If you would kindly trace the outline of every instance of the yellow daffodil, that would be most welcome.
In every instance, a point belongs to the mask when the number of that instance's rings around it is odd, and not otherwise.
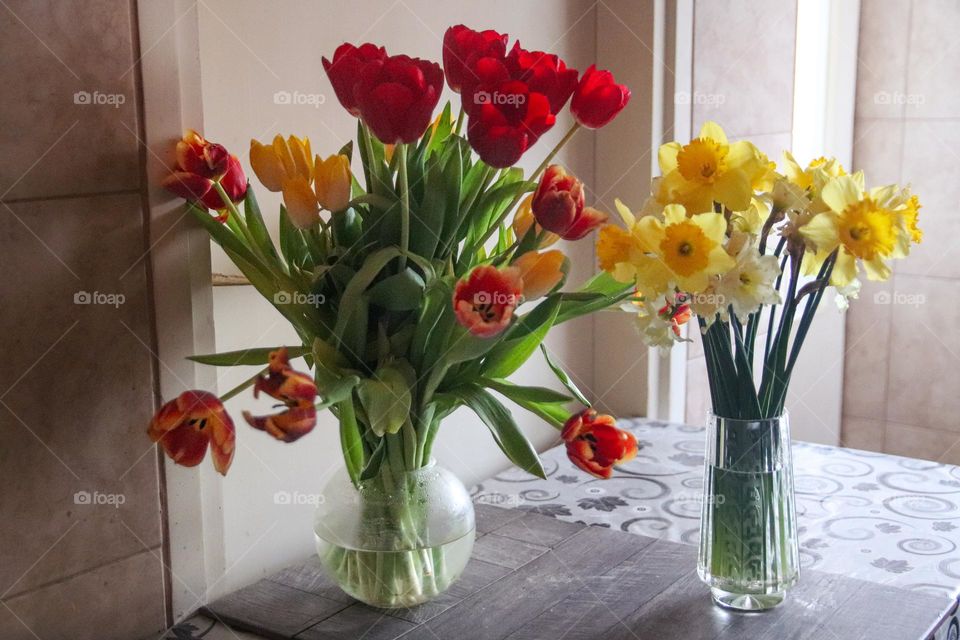
[[[802,168],[789,151],[783,151],[785,175],[789,181],[802,189],[809,190],[813,193],[814,197],[818,196],[820,191],[830,178],[846,175],[846,171],[840,163],[834,158],[819,157],[811,161],[806,168]]]
[[[334,212],[341,211],[346,208],[350,200],[352,181],[349,158],[344,155],[332,155],[324,160],[316,155],[314,169],[314,187],[316,198],[320,206],[329,211]]]
[[[308,138],[301,139],[292,135],[285,140],[282,136],[277,135],[270,146],[251,139],[250,156],[251,165],[260,182],[270,191],[282,193],[285,206],[292,223],[299,228],[309,228],[319,220],[319,206],[311,185],[314,174],[314,167]]]
[[[512,227],[517,240],[522,240],[532,225],[536,224],[534,215],[532,209],[533,193],[531,193],[521,202],[514,216]],[[540,236],[539,248],[544,248],[554,244],[561,238],[557,234],[550,232],[545,232],[537,223],[536,231]]]
[[[518,268],[523,282],[523,293],[525,300],[529,301],[543,296],[550,292],[564,279],[568,266],[566,258],[560,250],[551,250],[543,252],[531,251],[524,254],[513,262],[512,266]]]
[[[698,137],[683,146],[675,142],[665,144],[660,147],[658,158],[663,177],[658,186],[657,199],[664,204],[679,204],[684,206],[688,212],[696,214],[713,211],[715,201],[734,211],[742,211],[748,207],[754,192],[754,183],[762,181],[769,170],[769,164],[752,143],[744,141],[730,143],[720,126],[713,122],[707,122],[703,126]]]
[[[821,197],[830,210],[816,215],[799,230],[800,234],[812,243],[816,250],[816,263],[835,250],[839,249],[830,284],[840,287],[848,286],[855,278],[858,270],[857,261],[861,261],[870,280],[886,280],[891,273],[883,258],[894,257],[898,247],[898,233],[901,227],[899,214],[884,205],[889,199],[882,190],[864,191],[860,183],[851,176],[844,175],[834,178],[824,186]]]
[[[656,216],[642,216],[638,218],[618,199],[614,202],[627,229],[614,225],[605,225],[600,229],[597,251],[601,268],[608,272],[617,280],[625,283],[634,281],[639,295],[654,297],[668,291],[672,275],[664,262],[657,254],[657,247],[646,240],[652,234],[643,230],[653,224],[662,224]]]
[[[736,230],[756,236],[760,234],[771,212],[770,207],[766,201],[758,198],[751,199],[750,205],[745,211],[735,212],[731,215],[730,222]]]
[[[920,204],[919,199],[916,195],[910,195],[900,213],[912,241],[918,244],[922,241],[923,233],[918,225]]]
[[[649,223],[638,228],[644,244],[657,247],[657,255],[670,271],[678,288],[692,294],[706,289],[711,275],[724,273],[734,266],[734,260],[725,251],[724,246],[727,222],[721,213],[704,213],[688,217],[682,205],[668,205],[664,211],[664,222],[648,217],[640,221]]]

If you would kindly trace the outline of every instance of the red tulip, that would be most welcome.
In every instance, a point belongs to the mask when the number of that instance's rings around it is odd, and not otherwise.
[[[355,93],[363,70],[370,62],[386,60],[387,56],[385,49],[369,43],[362,44],[359,48],[349,43],[344,43],[338,47],[334,53],[332,62],[323,57],[322,63],[338,99],[344,108],[356,118],[360,115],[359,105]]]
[[[484,85],[483,89],[477,89],[475,95],[481,98],[469,112],[468,131],[468,140],[481,159],[489,165],[500,168],[512,166],[555,122],[555,116],[545,95],[531,91],[528,85],[522,81],[510,80],[497,85]]]
[[[596,69],[592,64],[583,75],[573,97],[571,104],[571,111],[577,122],[588,128],[600,128],[608,123],[625,107],[631,96],[630,90],[624,85],[615,83],[613,76],[609,71]]]
[[[466,279],[457,283],[453,298],[453,306],[458,322],[476,336],[486,338],[496,336],[509,326],[515,310],[522,299],[523,284],[518,269],[512,267],[500,270],[490,265],[482,265],[475,268]]]
[[[149,424],[148,434],[152,441],[160,443],[169,457],[176,463],[185,466],[197,466],[205,457],[208,446],[211,450],[215,469],[225,476],[232,462],[235,446],[235,428],[222,403],[216,395],[203,391],[190,390],[181,394],[175,399],[164,404]]]
[[[443,41],[443,67],[447,82],[452,90],[459,93],[466,80],[475,76],[472,70],[473,65],[482,58],[504,59],[508,35],[491,30],[475,31],[461,24],[447,29]]]
[[[556,55],[535,51],[531,52],[521,48],[517,41],[506,59],[506,66],[512,78],[526,82],[532,91],[544,94],[548,98],[552,112],[556,114],[563,108],[578,84],[578,70],[568,69],[563,60]]]
[[[435,63],[402,55],[371,62],[364,66],[355,93],[361,118],[384,144],[408,143],[416,141],[424,132],[429,124],[443,88],[444,77],[441,67]]]
[[[560,435],[565,442],[568,458],[581,469],[599,478],[611,478],[614,465],[622,464],[636,456],[638,449],[637,441],[631,433],[617,428],[614,418],[608,415],[599,415],[592,409],[587,409],[580,413],[572,415],[567,421]]]
[[[208,209],[223,210],[229,206],[221,199],[214,186],[214,181],[218,180],[233,203],[240,203],[245,197],[247,186],[247,181],[238,159],[232,155],[221,145],[207,141],[195,131],[188,129],[176,147],[177,166],[173,173],[163,180],[161,185],[178,196],[200,204]],[[226,220],[226,212],[220,216],[221,221]]]
[[[286,347],[269,353],[269,365],[267,375],[259,376],[254,387],[254,397],[258,397],[261,391],[285,404],[288,409],[278,414],[256,417],[244,410],[243,415],[245,419],[252,427],[268,433],[277,439],[286,442],[293,442],[311,431],[316,423],[316,408],[314,403],[317,393],[316,385],[309,375],[293,370],[290,366]]]
[[[584,205],[583,183],[558,165],[551,165],[545,171],[534,195],[532,203],[533,214],[540,226],[568,240],[578,240],[605,222],[607,218],[606,214]]]

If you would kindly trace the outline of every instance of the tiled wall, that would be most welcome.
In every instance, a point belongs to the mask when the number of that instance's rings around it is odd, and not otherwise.
[[[796,1],[762,0],[696,0],[694,7],[692,134],[697,134],[704,121],[713,120],[721,124],[730,140],[748,138],[773,159],[779,159],[782,150],[790,147],[792,127],[794,51],[796,28]],[[694,328],[688,350],[686,421],[701,425],[711,405],[701,339]],[[761,15],[763,28],[756,29]]]
[[[154,407],[153,344],[141,190],[134,4],[128,0],[7,0],[0,9],[0,86],[4,87],[0,111],[0,348],[0,515],[0,638],[56,640],[155,638],[165,626],[157,455],[143,433]]]
[[[845,369],[843,439],[848,446],[960,464],[960,396],[956,373],[960,367],[960,182],[954,175],[960,156],[960,45],[960,5],[952,0],[862,0],[853,168],[865,170],[868,183],[911,182],[923,205],[920,222],[925,238],[909,258],[896,264],[893,278],[884,284],[866,283],[858,304],[852,306],[847,318],[847,352]]]

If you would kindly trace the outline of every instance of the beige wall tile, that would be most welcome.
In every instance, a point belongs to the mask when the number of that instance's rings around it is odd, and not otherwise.
[[[913,249],[910,256],[896,265],[897,273],[960,278],[960,183],[953,175],[953,168],[960,158],[960,122],[908,121],[905,125],[904,146],[903,179],[912,183],[923,205],[920,216],[920,226],[924,231],[924,242]]]
[[[885,452],[908,457],[924,459],[950,464],[960,464],[960,434],[952,431],[944,431],[927,428],[889,422],[885,425]]]
[[[855,122],[852,171],[864,170],[868,185],[888,184],[899,182],[902,150],[904,125],[901,120],[870,119],[858,117]]]
[[[887,384],[890,330],[893,303],[892,296],[893,287],[891,282],[879,283],[865,281],[858,300],[851,304],[846,316],[843,404],[843,415],[882,420],[885,416],[886,406],[885,399]],[[847,438],[847,423],[845,419],[842,437]]]
[[[910,18],[911,2],[902,0],[861,0],[859,45],[858,50],[856,110],[857,118],[901,117],[906,107],[906,85],[907,51],[905,33]]]
[[[4,512],[18,515],[0,524],[0,591],[19,592],[159,545],[161,537],[156,452],[144,433],[154,407],[145,264],[137,261],[144,249],[138,195],[121,195],[0,205],[0,252],[8,269],[0,283],[0,300],[14,301],[0,317],[0,349],[6,357],[0,376],[0,482],[4,487]],[[77,504],[76,493],[124,496],[120,508],[105,504]],[[75,296],[85,293],[92,298],[96,291],[102,304],[75,304]]]
[[[948,118],[960,116],[960,85],[955,81],[960,75],[960,40],[955,36],[960,30],[960,5],[954,0],[915,0],[912,5],[909,39],[910,52],[906,96],[907,102],[904,113],[909,118]],[[888,49],[900,48],[906,43],[895,41],[886,45]]]
[[[158,556],[150,552],[143,552],[5,602],[6,607],[0,607],[0,636],[6,640],[126,640],[157,637],[165,630],[161,563]]]
[[[884,425],[882,421],[854,416],[844,415],[842,421],[841,446],[852,448],[879,452],[884,450]]]
[[[792,127],[794,51],[796,23],[796,0],[700,0],[695,3],[694,18],[693,124],[695,132],[705,120],[717,120],[731,137],[790,131]]]
[[[890,378],[887,396],[887,421],[960,432],[960,423],[956,420],[960,407],[960,396],[957,392],[956,373],[960,368],[960,333],[955,328],[960,325],[960,282],[898,275],[893,288],[892,327],[890,343]],[[881,349],[883,344],[872,343],[865,346]]]
[[[136,138],[137,118],[132,30],[131,3],[126,0],[92,0],[84,2],[40,2],[25,0],[5,2],[0,27],[0,54],[5,62],[0,68],[0,81],[5,97],[0,106],[0,199],[23,198],[134,189],[139,185],[139,163]]]

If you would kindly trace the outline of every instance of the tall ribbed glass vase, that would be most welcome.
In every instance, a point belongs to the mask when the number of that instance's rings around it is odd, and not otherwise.
[[[756,420],[738,420],[709,415],[706,431],[705,472],[698,569],[701,579],[710,586],[714,600],[719,605],[736,610],[760,611],[777,606],[784,600],[787,590],[795,584],[799,575],[799,552],[797,535],[793,470],[788,415],[779,418]]]

